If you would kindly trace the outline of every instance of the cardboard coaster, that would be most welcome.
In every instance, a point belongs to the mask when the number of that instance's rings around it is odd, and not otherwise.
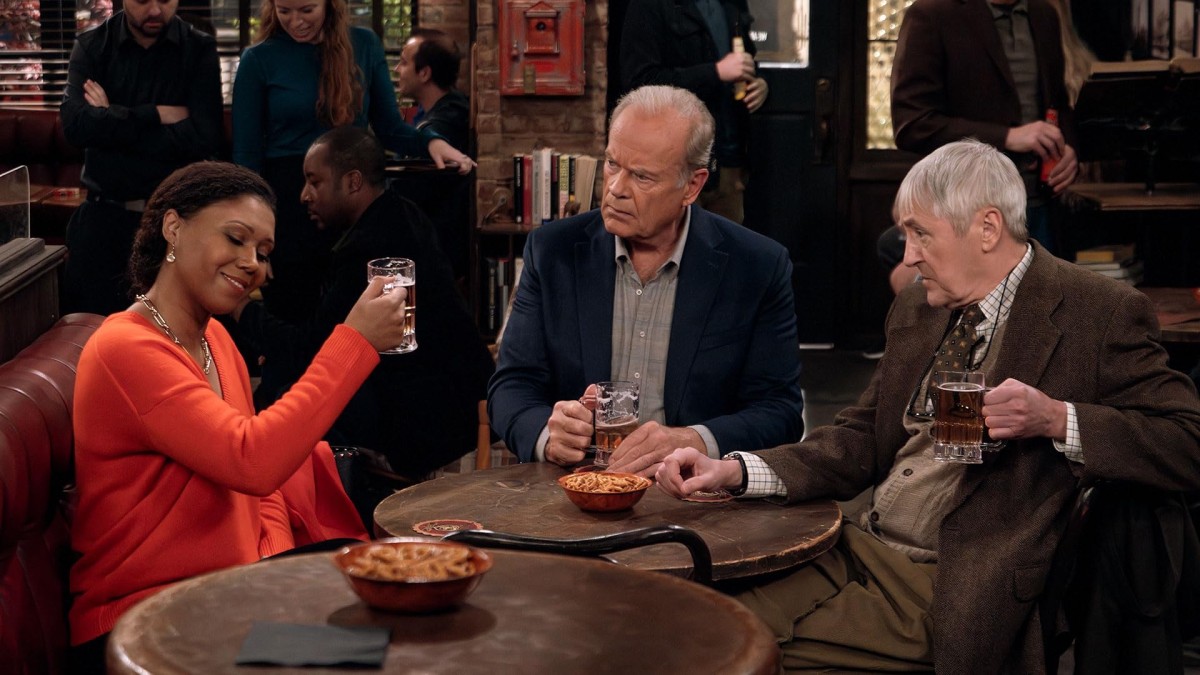
[[[455,532],[466,530],[473,530],[484,529],[479,522],[462,519],[436,519],[421,522],[414,525],[412,528],[417,533],[429,536],[440,537]]]
[[[713,491],[696,491],[684,497],[684,501],[704,503],[717,503],[731,501],[734,497],[729,492],[723,489]]]

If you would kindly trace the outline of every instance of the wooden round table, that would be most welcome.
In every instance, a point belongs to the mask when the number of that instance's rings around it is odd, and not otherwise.
[[[1200,308],[1200,303],[1193,297],[1191,288],[1149,287],[1138,288],[1153,302],[1161,325],[1160,332],[1161,341],[1165,343],[1183,343],[1200,344],[1200,317],[1196,316]]]
[[[718,503],[697,503],[678,500],[653,485],[631,510],[612,513],[583,512],[571,503],[556,482],[567,470],[550,463],[527,463],[444,477],[412,486],[385,498],[375,509],[376,531],[382,536],[413,536],[415,523],[438,519],[464,519],[480,523],[484,530],[563,539],[599,536],[651,525],[674,524],[694,530],[706,541],[713,558],[714,580],[741,578],[783,570],[807,561],[828,550],[838,539],[842,512],[834,501],[782,506],[761,500],[735,500]],[[616,553],[608,557],[632,567],[686,575],[692,567],[688,551],[680,545],[663,544]]]
[[[260,667],[238,667],[234,662],[254,621],[323,625],[388,627],[392,630],[383,671],[457,674],[510,672],[533,673],[778,673],[780,652],[768,628],[740,603],[709,588],[671,576],[631,569],[598,560],[513,551],[491,551],[496,562],[463,607],[448,612],[424,615],[393,614],[372,610],[361,602],[332,563],[332,553],[309,554],[260,562],[199,577],[179,584],[137,604],[120,619],[110,636],[108,662],[109,673],[221,673],[264,672]],[[342,668],[271,668],[270,673],[342,673]]]

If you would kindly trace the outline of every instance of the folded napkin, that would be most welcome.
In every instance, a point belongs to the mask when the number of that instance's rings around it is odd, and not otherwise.
[[[308,625],[255,621],[236,660],[236,665],[327,666],[367,667],[382,668],[390,638],[390,629],[382,627],[346,627],[323,625]]]

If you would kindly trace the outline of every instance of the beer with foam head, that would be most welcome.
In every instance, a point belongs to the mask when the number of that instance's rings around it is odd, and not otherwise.
[[[935,414],[932,431],[934,443],[933,455],[935,460],[952,462],[979,463],[983,460],[981,446],[984,427],[984,418],[982,414],[983,400],[985,390],[982,373],[939,372],[934,380]]]
[[[415,324],[416,308],[416,285],[415,264],[412,260],[404,258],[380,258],[368,262],[368,282],[376,276],[389,277],[382,292],[388,293],[399,287],[405,288],[407,292],[402,320],[403,324],[403,337],[401,343],[395,347],[382,351],[381,354],[400,354],[409,353],[417,349]]]
[[[597,384],[597,396],[594,427],[596,452],[594,462],[595,466],[607,466],[612,454],[629,434],[638,428],[639,398],[639,387],[636,382],[624,381],[606,381]]]

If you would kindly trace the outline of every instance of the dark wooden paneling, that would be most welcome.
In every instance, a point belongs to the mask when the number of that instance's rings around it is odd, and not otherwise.
[[[891,208],[899,185],[897,181],[862,182],[856,181],[850,184],[849,222],[847,248],[849,252],[849,281],[845,298],[845,326],[846,340],[853,344],[869,345],[881,341],[886,313],[893,298],[887,279],[887,273],[879,263],[876,252],[877,237],[892,224]]]
[[[834,272],[837,262],[834,194],[836,189],[832,172],[813,171],[808,161],[812,153],[812,117],[807,114],[783,110],[776,112],[761,111],[753,117],[750,160],[751,181],[747,188],[745,204],[745,225],[783,244],[789,251],[794,268],[793,281],[800,342],[835,342],[838,330],[836,306],[838,291]]]
[[[0,363],[7,361],[55,323],[59,315],[59,288],[58,269],[65,259],[66,251],[63,246],[46,246],[41,239],[19,239],[0,246]]]

